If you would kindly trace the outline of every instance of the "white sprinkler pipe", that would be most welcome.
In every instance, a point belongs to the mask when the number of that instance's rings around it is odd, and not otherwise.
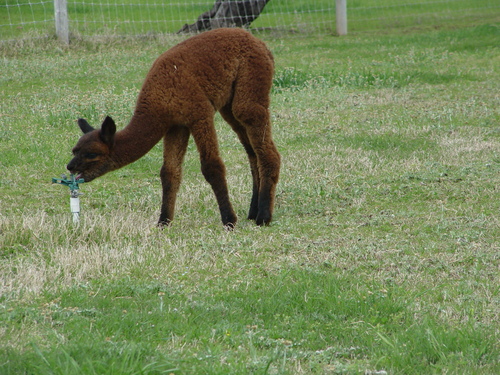
[[[70,203],[70,207],[73,219],[73,224],[77,224],[79,223],[80,209],[80,202],[79,197],[80,193],[76,190],[71,190]]]

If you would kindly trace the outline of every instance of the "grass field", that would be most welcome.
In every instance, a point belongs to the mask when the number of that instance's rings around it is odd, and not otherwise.
[[[499,24],[486,25],[410,34],[361,34],[338,38],[324,35],[277,39],[261,34],[276,56],[276,74],[272,105],[274,137],[284,160],[273,224],[261,229],[244,220],[251,193],[249,170],[243,150],[229,127],[217,118],[220,146],[226,165],[231,196],[240,220],[234,232],[224,232],[212,191],[202,177],[194,144],[189,145],[175,222],[163,231],[155,227],[160,205],[161,144],[134,164],[81,186],[82,218],[79,226],[72,225],[67,188],[50,183],[63,172],[80,133],[74,120],[83,116],[96,125],[109,114],[123,127],[130,118],[140,86],[155,57],[182,38],[171,36],[142,39],[76,41],[66,49],[51,41],[23,41],[2,45],[0,63],[0,374],[495,374],[500,373],[500,83]]]

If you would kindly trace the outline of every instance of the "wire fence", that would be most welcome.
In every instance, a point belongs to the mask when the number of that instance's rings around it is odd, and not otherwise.
[[[194,23],[200,14],[209,10],[214,4],[215,0],[186,0],[182,1],[138,0],[106,0],[102,1],[88,0],[73,1],[67,0],[67,6],[69,30],[70,34],[85,37],[100,35],[142,35],[177,32],[187,23]],[[347,0],[348,29],[350,33],[393,28],[437,27],[455,24],[473,25],[500,21],[500,0]],[[255,30],[279,30],[296,34],[305,33],[335,33],[335,0],[270,0],[260,15],[250,26]],[[0,41],[27,38],[45,37],[56,35],[54,0],[43,1],[25,0],[5,0],[0,6]]]

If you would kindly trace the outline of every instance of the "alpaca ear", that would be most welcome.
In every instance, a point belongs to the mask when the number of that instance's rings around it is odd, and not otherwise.
[[[111,117],[107,116],[101,126],[100,135],[100,137],[103,142],[109,146],[113,146],[114,136],[116,132],[116,126],[114,121]]]
[[[77,121],[80,128],[84,134],[88,133],[94,130],[94,128],[84,119],[79,118]]]

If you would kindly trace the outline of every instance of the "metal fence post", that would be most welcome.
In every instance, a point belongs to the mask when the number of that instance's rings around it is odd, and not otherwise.
[[[347,33],[347,8],[346,4],[347,0],[336,0],[336,30],[338,35],[346,35]]]
[[[69,44],[69,25],[67,7],[67,0],[54,0],[55,18],[56,33],[59,40],[66,45]]]

